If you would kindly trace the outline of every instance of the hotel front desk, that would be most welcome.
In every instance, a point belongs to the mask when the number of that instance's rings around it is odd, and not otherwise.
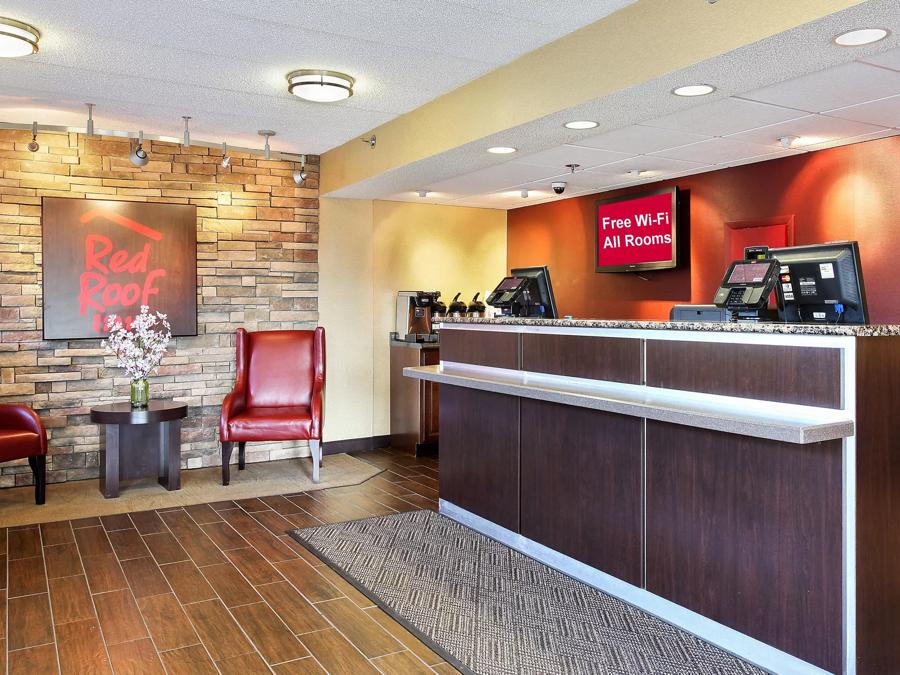
[[[439,505],[444,514],[776,673],[900,673],[900,449],[900,326],[839,326],[506,319],[463,319],[443,324],[440,365],[405,368],[407,376],[440,383],[441,464]]]

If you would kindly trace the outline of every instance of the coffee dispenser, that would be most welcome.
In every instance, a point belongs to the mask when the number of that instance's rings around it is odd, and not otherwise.
[[[437,335],[434,330],[433,321],[433,313],[436,303],[440,297],[440,291],[400,291],[397,296],[396,303],[396,311],[395,332],[397,339],[412,342],[430,342],[437,341]]]

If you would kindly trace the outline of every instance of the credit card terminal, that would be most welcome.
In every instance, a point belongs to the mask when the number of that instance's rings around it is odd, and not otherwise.
[[[715,295],[714,304],[719,307],[723,307],[733,311],[739,311],[765,309],[778,278],[779,262],[773,259],[755,260],[737,260],[732,262],[728,268],[721,284]]]

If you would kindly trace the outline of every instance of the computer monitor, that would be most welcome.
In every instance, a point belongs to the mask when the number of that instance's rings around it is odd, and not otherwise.
[[[526,278],[532,280],[530,292],[532,296],[532,307],[528,316],[551,319],[558,319],[558,314],[548,268],[547,266],[535,266],[537,267],[517,268],[511,270],[511,277]]]
[[[776,294],[780,319],[787,322],[867,324],[868,316],[858,243],[854,240],[830,243],[769,249],[768,256],[779,260],[780,266]]]

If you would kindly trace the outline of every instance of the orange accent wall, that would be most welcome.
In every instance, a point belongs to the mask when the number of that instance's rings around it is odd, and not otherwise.
[[[900,323],[900,137],[892,137],[672,180],[516,209],[508,212],[507,263],[511,267],[548,264],[560,313],[585,318],[666,319],[673,303],[710,303],[726,266],[725,222],[794,215],[796,245],[843,239],[859,241],[871,323]],[[633,193],[676,184],[690,203],[690,226],[679,232],[683,244],[678,269],[643,273],[645,280],[632,273],[595,273],[594,251],[595,203],[598,198]]]

